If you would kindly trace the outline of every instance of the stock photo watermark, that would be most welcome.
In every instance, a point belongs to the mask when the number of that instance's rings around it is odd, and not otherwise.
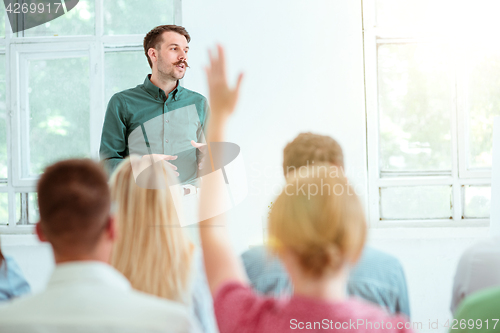
[[[365,187],[361,185],[362,174],[354,174],[349,177],[345,174],[344,168],[335,165],[327,164],[316,164],[307,160],[305,165],[298,167],[292,166],[284,167],[277,165],[263,165],[257,162],[250,163],[249,172],[249,196],[279,196],[283,191],[287,195],[304,195],[310,198],[317,195],[343,195],[345,191],[349,195],[355,194],[359,196],[364,194]],[[345,178],[354,180],[347,187],[340,184],[336,184],[332,186],[323,181],[318,185],[314,184],[298,185],[298,180],[297,178],[292,182],[285,183],[285,175],[289,177],[293,176],[302,177]],[[280,178],[283,182],[277,182]]]
[[[79,0],[28,0],[4,0],[5,9],[13,32],[14,33],[20,32],[40,25],[51,21],[65,14],[75,8],[79,1]]]
[[[448,330],[483,329],[496,329],[499,319],[460,319],[462,320],[454,319],[441,320],[437,319],[433,320],[430,319],[426,322],[418,321],[399,321],[395,322],[393,321],[373,320],[357,318],[359,319],[349,319],[349,321],[336,321],[329,319],[323,319],[320,321],[300,321],[296,319],[290,319],[290,329],[295,330],[330,330],[334,329],[339,330],[360,330],[358,329],[368,330],[377,329],[375,330],[411,329],[417,331],[425,329],[430,330],[438,330],[443,328]]]

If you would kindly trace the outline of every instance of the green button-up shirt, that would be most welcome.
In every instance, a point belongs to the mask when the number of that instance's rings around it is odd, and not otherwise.
[[[178,168],[180,183],[192,183],[197,177],[198,161],[201,157],[199,151],[190,144],[191,140],[198,142],[204,142],[204,128],[208,114],[208,103],[205,97],[178,85],[167,97],[164,91],[151,83],[148,75],[142,85],[114,94],[109,102],[105,116],[100,145],[100,157],[110,175],[123,159],[130,154],[136,154],[140,155],[153,154],[176,155],[177,159],[170,162]]]

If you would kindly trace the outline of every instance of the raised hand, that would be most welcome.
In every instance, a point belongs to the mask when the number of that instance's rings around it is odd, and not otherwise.
[[[210,64],[205,69],[207,76],[209,91],[211,112],[211,116],[217,119],[222,118],[224,119],[231,115],[235,108],[238,98],[240,86],[243,78],[243,73],[239,74],[235,89],[228,86],[226,75],[226,67],[223,47],[217,44],[217,54],[213,54],[209,49],[209,54]]]
[[[220,214],[226,207],[227,190],[223,175],[215,173],[211,168],[212,176],[201,177],[201,188],[199,209],[200,223],[200,238],[202,246],[207,279],[213,296],[226,281],[239,281],[246,284],[246,276],[243,266],[231,247],[226,228],[219,228],[225,225],[225,214]],[[227,82],[224,53],[222,46],[217,45],[218,53],[215,57],[209,51],[210,63],[206,70],[210,96],[211,113],[208,119],[206,134],[207,148],[210,161],[204,164],[213,164],[222,165],[221,160],[222,154],[212,154],[210,144],[214,142],[225,142],[224,132],[227,120],[234,110],[238,99],[239,90],[243,75],[240,74],[235,88],[230,88]],[[197,144],[192,142],[193,146],[199,148]],[[209,169],[207,165],[204,169]]]
[[[198,161],[198,169],[200,170],[203,168],[205,160],[206,155],[205,155],[207,148],[207,147],[206,143],[197,143],[193,140],[191,140],[191,145],[196,148],[201,152],[202,156],[200,161]]]

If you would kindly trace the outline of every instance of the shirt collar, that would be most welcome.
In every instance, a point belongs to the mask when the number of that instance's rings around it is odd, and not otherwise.
[[[164,100],[165,94],[165,92],[150,81],[151,74],[148,74],[145,79],[143,84],[146,90],[153,98],[158,99]],[[178,94],[183,88],[179,85],[179,81],[177,81],[177,85],[175,89],[169,94],[169,100],[172,99],[177,100],[178,96]]]
[[[97,261],[75,261],[56,265],[49,282],[48,287],[64,284],[69,284],[90,283],[98,285],[105,285],[125,291],[131,289],[131,286],[128,280],[119,272],[108,264]]]

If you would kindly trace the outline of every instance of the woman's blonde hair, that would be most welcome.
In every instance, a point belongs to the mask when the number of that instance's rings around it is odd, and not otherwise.
[[[136,172],[141,159],[137,156],[132,156],[121,163],[111,178],[111,195],[118,226],[118,239],[114,246],[112,255],[111,264],[129,280],[133,288],[154,295],[187,304],[191,301],[189,295],[191,277],[190,273],[194,247],[185,234],[179,223],[169,186],[176,183],[173,173],[163,162],[154,164],[150,169],[155,171],[145,175],[155,181],[164,182],[163,186],[155,187],[160,189],[143,188],[137,185],[134,176],[134,165]]]
[[[361,254],[366,238],[366,224],[362,207],[354,191],[345,178],[337,173],[329,173],[329,165],[318,165],[290,174],[285,187],[272,206],[269,218],[270,249],[279,255],[281,250],[285,249],[290,250],[296,255],[304,272],[315,277],[321,277],[327,270],[336,271],[344,264],[356,262]]]

